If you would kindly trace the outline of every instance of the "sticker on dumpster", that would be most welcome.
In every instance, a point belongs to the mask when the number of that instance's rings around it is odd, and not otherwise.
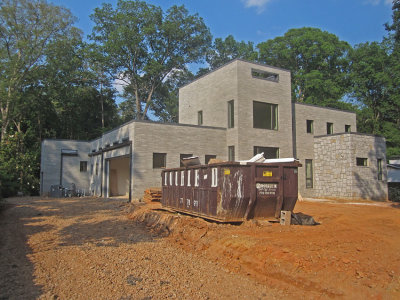
[[[272,177],[272,171],[263,171],[263,177]]]
[[[263,196],[264,195],[276,195],[277,187],[278,189],[278,184],[276,183],[258,183],[257,182],[256,187],[258,194],[259,195]]]
[[[230,169],[224,169],[224,175],[230,175]]]

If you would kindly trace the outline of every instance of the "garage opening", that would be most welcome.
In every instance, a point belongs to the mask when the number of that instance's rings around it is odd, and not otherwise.
[[[123,197],[129,197],[129,178],[130,174],[129,169],[130,166],[129,157],[119,157],[117,158],[113,158],[109,160],[109,196],[112,197],[120,196]]]

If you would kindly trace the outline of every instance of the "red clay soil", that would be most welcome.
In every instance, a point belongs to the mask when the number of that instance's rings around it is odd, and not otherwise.
[[[337,298],[352,299],[400,299],[400,207],[389,203],[365,202],[361,204],[299,202],[294,211],[313,216],[320,226],[283,226],[266,222],[246,222],[240,225],[219,224],[180,214],[159,210],[160,204],[127,204],[120,200],[88,198],[55,199],[43,198],[15,198],[8,200],[9,204],[0,213],[0,299],[176,299],[292,299],[296,297],[311,299]]]
[[[303,298],[329,298],[333,297],[357,299],[369,298],[384,299],[400,299],[400,206],[395,204],[367,202],[357,203],[304,202],[297,202],[294,212],[300,212],[313,216],[320,225],[314,226],[283,226],[266,222],[247,222],[239,226],[231,225],[221,225],[186,216],[175,217],[173,222],[167,220],[170,241],[182,248],[213,260],[232,272],[246,275],[265,285],[285,292],[288,298],[299,296]],[[149,225],[154,226],[154,220],[150,220]],[[136,212],[132,215],[138,214],[144,217],[142,213]]]

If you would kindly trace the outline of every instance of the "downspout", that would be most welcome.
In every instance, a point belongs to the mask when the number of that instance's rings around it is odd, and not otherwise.
[[[129,202],[132,202],[132,164],[132,142],[130,142],[130,148],[129,159],[130,161],[129,166]]]
[[[62,186],[62,181],[63,165],[63,153],[61,153],[60,166],[60,176],[59,185]]]

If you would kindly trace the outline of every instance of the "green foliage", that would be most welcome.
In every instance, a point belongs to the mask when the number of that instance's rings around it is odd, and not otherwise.
[[[98,50],[103,59],[106,72],[115,78],[126,82],[125,95],[136,106],[133,110],[136,119],[145,119],[149,108],[152,104],[154,93],[163,85],[168,83],[171,72],[175,70],[185,70],[188,63],[200,62],[210,44],[211,36],[203,21],[197,14],[191,16],[184,6],[172,6],[165,12],[159,7],[140,1],[119,0],[115,9],[109,4],[105,4],[100,8],[96,8],[91,17],[95,24],[91,38],[97,45],[93,47]]]
[[[332,106],[337,107],[339,100],[347,93],[349,86],[349,81],[347,80],[349,63],[347,55],[351,48],[347,42],[340,41],[336,35],[314,28],[306,28],[291,29],[283,36],[258,44],[259,54],[259,60],[264,63],[275,66],[287,69],[291,71],[292,87],[292,97],[293,101],[314,104],[322,106]]]

